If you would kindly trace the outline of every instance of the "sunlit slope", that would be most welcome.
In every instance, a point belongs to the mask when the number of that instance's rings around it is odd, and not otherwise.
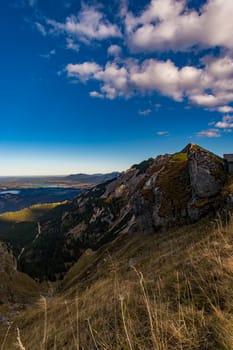
[[[34,205],[16,212],[8,212],[0,215],[0,240],[9,243],[12,247],[16,256],[19,254],[23,247],[32,242],[38,233],[38,222],[51,213],[52,216],[53,210],[59,209],[64,207],[67,203],[66,201],[64,202],[53,203],[45,204],[40,204]]]
[[[39,204],[33,205],[28,208],[23,209],[19,211],[13,212],[8,212],[0,215],[0,223],[1,221],[14,222],[34,222],[38,220],[45,214],[49,211],[57,207],[58,206],[66,204],[68,202],[63,202],[53,203]]]

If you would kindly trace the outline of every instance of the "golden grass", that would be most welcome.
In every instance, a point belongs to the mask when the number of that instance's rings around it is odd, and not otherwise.
[[[188,160],[188,156],[187,153],[178,152],[180,153],[176,153],[172,156],[171,160],[172,158],[172,161],[186,161]]]
[[[233,219],[231,218],[225,225],[219,219],[215,221],[205,220],[197,224],[171,230],[166,233],[147,236],[139,234],[132,237],[123,236],[92,254],[84,254],[78,262],[67,274],[52,296],[45,295],[15,318],[9,331],[7,327],[0,338],[0,346],[4,342],[3,350],[14,350],[19,328],[20,340],[26,350],[43,349],[94,350],[233,350]]]
[[[49,203],[39,204],[33,205],[27,208],[14,212],[10,212],[4,213],[0,215],[0,221],[15,222],[34,222],[36,221],[47,212],[61,205],[63,205],[67,203],[67,201],[63,201],[65,202]]]

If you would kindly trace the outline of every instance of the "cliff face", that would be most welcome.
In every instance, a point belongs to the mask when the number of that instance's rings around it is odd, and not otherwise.
[[[87,249],[97,249],[106,242],[112,240],[118,235],[124,233],[142,232],[148,234],[160,229],[164,230],[174,225],[179,225],[195,221],[210,212],[218,210],[223,204],[224,200],[221,193],[227,178],[227,172],[224,160],[198,146],[190,144],[181,152],[171,155],[160,156],[154,159],[150,159],[132,167],[116,179],[81,193],[73,203],[67,206],[62,215],[41,222],[41,233],[33,243],[25,249],[20,259],[19,265],[22,270],[39,279],[48,278],[53,279],[62,277],[64,273],[81,255]]]

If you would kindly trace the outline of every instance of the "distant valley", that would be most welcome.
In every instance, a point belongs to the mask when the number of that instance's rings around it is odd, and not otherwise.
[[[111,172],[113,173],[101,174],[103,173],[97,174],[85,174],[83,173],[73,174],[66,176],[40,176],[26,177],[17,177],[12,176],[6,177],[0,177],[0,195],[2,190],[12,189],[19,188],[45,188],[68,187],[81,188],[90,187],[112,179],[117,177],[121,174],[118,172]]]
[[[6,212],[17,211],[28,207],[35,204],[41,203],[47,203],[62,202],[66,200],[71,200],[75,198],[82,190],[78,188],[65,188],[61,187],[61,188],[52,187],[50,188],[32,188],[24,189],[26,188],[18,189],[20,188],[10,190],[0,191],[0,214]]]
[[[85,174],[77,174],[64,177],[0,177],[0,214],[9,211],[17,211],[38,203],[47,203],[62,202],[66,200],[73,200],[83,189],[87,189],[106,181],[117,177],[120,173],[114,172],[115,173],[103,174],[95,174],[91,175]]]

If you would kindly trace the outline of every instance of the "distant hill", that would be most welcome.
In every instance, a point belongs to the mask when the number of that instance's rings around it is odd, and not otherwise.
[[[64,178],[63,179],[63,180],[77,183],[88,184],[99,184],[118,177],[121,174],[118,172],[111,172],[113,173],[101,174],[82,174],[84,173],[74,174],[70,175]]]

